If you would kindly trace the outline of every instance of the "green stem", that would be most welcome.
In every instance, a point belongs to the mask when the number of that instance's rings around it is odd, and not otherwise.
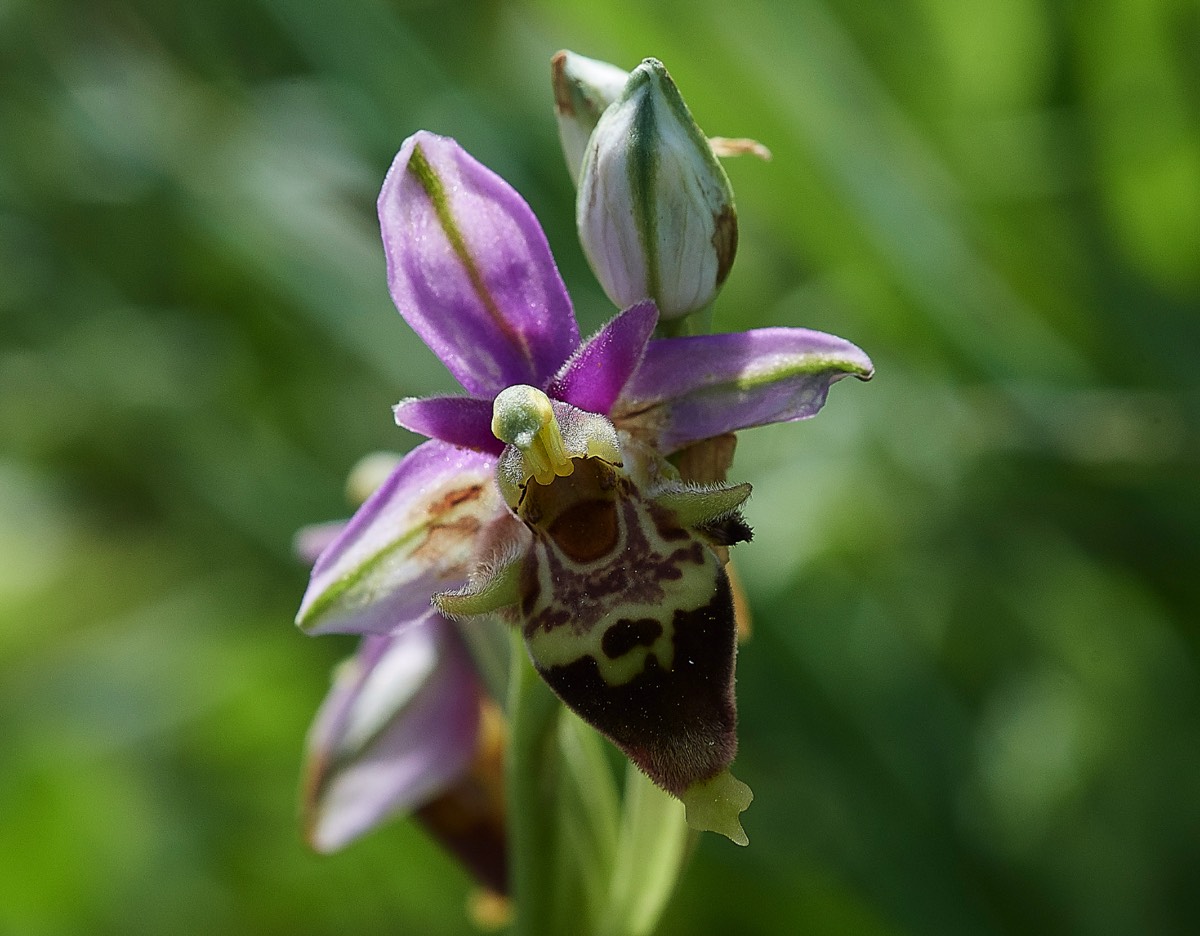
[[[557,811],[552,807],[560,784],[556,731],[562,704],[534,671],[528,659],[520,632],[513,630],[509,688],[510,741],[507,764],[507,795],[511,880],[516,912],[513,936],[541,936],[555,931],[558,882]]]
[[[644,936],[652,932],[668,902],[680,875],[689,835],[681,803],[653,785],[649,779],[632,765],[628,766],[622,822],[606,914],[598,930],[599,936]]]
[[[559,722],[559,748],[565,770],[561,789],[562,841],[564,848],[564,870],[569,869],[575,879],[566,885],[575,889],[583,899],[587,922],[586,928],[576,912],[570,930],[576,933],[595,933],[601,920],[608,912],[607,904],[615,860],[621,815],[618,789],[605,750],[605,743],[596,732],[573,714],[566,712]]]
[[[486,617],[461,624],[458,629],[479,672],[488,693],[497,703],[504,703],[509,697],[509,679],[512,666],[511,660],[512,654],[508,632],[511,628],[503,622]]]
[[[709,305],[688,315],[678,318],[659,322],[655,330],[655,338],[680,337],[712,333],[713,305]]]

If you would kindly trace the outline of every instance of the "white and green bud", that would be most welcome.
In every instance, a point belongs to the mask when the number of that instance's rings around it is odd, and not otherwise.
[[[566,161],[573,183],[578,185],[581,167],[588,142],[602,114],[621,94],[629,78],[629,72],[614,65],[563,50],[557,53],[551,61],[552,81],[560,139]]]
[[[577,223],[582,246],[596,276],[610,299],[621,309],[648,298],[656,302],[662,320],[678,319],[709,306],[728,275],[737,249],[737,224],[731,185],[710,144],[696,123],[662,63],[647,58],[630,76],[619,98],[602,113],[588,144],[579,181]]]

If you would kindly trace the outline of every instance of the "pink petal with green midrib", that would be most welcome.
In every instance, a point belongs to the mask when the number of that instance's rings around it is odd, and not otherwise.
[[[521,383],[541,386],[578,345],[578,333],[571,305],[539,224],[527,205],[508,184],[468,155],[454,141],[422,131],[406,140],[386,177],[378,204],[391,296],[402,315],[470,394],[492,397],[506,386]]]

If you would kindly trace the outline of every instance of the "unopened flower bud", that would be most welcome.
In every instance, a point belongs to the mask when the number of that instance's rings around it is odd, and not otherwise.
[[[620,97],[600,117],[585,153],[577,200],[577,224],[584,251],[607,296],[622,309],[647,298],[655,300],[662,320],[677,319],[707,307],[713,301],[732,265],[737,246],[737,227],[732,190],[728,178],[663,65],[655,59],[646,59],[630,76]]]
[[[552,80],[560,138],[565,158],[573,183],[578,185],[580,170],[588,141],[602,114],[621,94],[629,77],[628,72],[614,65],[589,58],[564,50],[557,53],[552,60]]]
[[[374,491],[383,485],[402,459],[401,455],[390,452],[375,452],[362,457],[352,468],[346,482],[346,495],[349,502],[356,507],[364,503]]]

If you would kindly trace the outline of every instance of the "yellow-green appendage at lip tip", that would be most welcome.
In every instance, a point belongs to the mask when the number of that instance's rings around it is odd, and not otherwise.
[[[685,816],[688,826],[698,831],[711,831],[723,835],[736,844],[746,846],[749,842],[738,817],[752,802],[753,794],[749,786],[738,780],[726,769],[713,778],[692,785],[679,796],[685,807]]]

